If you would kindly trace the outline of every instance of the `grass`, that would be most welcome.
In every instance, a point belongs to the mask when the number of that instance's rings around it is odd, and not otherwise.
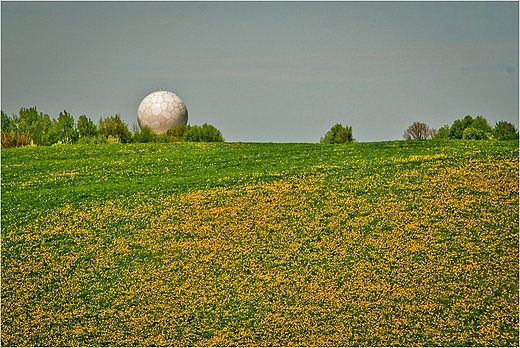
[[[286,345],[382,346],[518,346],[518,204],[518,142],[413,141],[351,144],[331,146],[312,144],[199,144],[193,143],[34,147],[2,150],[2,281],[2,346],[102,346],[106,345],[185,346]]]

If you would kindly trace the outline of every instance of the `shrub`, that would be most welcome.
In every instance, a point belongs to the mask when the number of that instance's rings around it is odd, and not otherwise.
[[[462,139],[467,140],[482,140],[487,139],[486,133],[482,130],[478,128],[474,127],[471,127],[464,129]]]
[[[1,148],[9,148],[26,146],[32,144],[33,141],[28,132],[22,132],[11,131],[7,132],[1,132]]]
[[[134,130],[134,141],[140,143],[156,142],[159,140],[157,135],[151,128],[147,126],[144,126],[139,129],[139,127],[135,127]]]
[[[446,126],[441,127],[435,134],[432,139],[448,139],[449,137],[450,132],[450,128],[448,125],[444,125]]]
[[[508,122],[502,121],[496,123],[493,132],[494,137],[498,140],[518,140],[519,138],[519,133],[515,126],[512,124]]]
[[[184,135],[187,131],[191,129],[191,126],[187,125],[179,125],[169,129],[165,134],[167,135],[170,140],[171,141],[175,142],[179,142],[183,140]]]
[[[115,116],[108,117],[104,119],[102,117],[99,122],[99,132],[106,137],[109,141],[109,143],[115,142],[128,143],[132,141],[132,135],[127,126],[117,113]],[[114,139],[118,139],[117,141]]]
[[[107,138],[107,143],[110,144],[117,144],[121,143],[121,139],[117,136],[115,136],[109,135]]]
[[[192,126],[184,133],[183,138],[184,141],[199,142],[223,142],[225,141],[221,133],[218,129],[211,125],[206,123],[201,126]]]
[[[13,122],[11,120],[9,116],[2,111],[1,112],[1,131],[2,133],[7,132],[11,130],[11,126]]]
[[[340,124],[335,124],[320,140],[320,144],[338,144],[350,142],[356,141],[355,140],[352,135],[352,126],[346,126],[344,127]]]
[[[108,141],[107,137],[106,137],[101,134],[99,134],[95,136],[84,136],[79,138],[78,140],[78,144],[106,144],[109,142]]]

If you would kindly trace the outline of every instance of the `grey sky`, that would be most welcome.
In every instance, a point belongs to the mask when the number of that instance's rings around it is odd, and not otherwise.
[[[22,107],[36,106],[39,111],[56,118],[61,110],[68,110],[76,119],[83,113],[96,122],[102,117],[119,114],[129,126],[135,123],[138,105],[146,95],[161,88],[177,93],[187,105],[190,125],[208,123],[221,130],[227,141],[276,142],[316,142],[336,123],[351,125],[357,141],[402,140],[402,133],[413,121],[421,121],[438,128],[466,115],[483,115],[493,124],[501,119],[518,125],[519,97],[518,51],[519,31],[518,2],[48,2],[1,2],[1,98],[2,110],[11,116]]]

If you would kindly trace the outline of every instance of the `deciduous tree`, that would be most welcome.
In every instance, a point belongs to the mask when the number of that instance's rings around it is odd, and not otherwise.
[[[121,119],[120,115],[116,114],[115,116],[111,116],[106,118],[101,118],[99,122],[99,132],[107,138],[112,137],[119,140],[122,143],[128,143],[132,141],[132,135],[127,126],[125,122]]]
[[[78,134],[80,138],[87,137],[95,137],[98,133],[97,127],[96,126],[92,120],[85,115],[81,115],[78,120],[77,124],[77,128]]]
[[[502,121],[496,123],[493,130],[493,134],[495,138],[495,139],[502,140],[518,140],[519,138],[519,133],[517,128],[512,124],[508,122]]]
[[[419,122],[414,122],[411,126],[406,129],[403,135],[404,139],[409,140],[420,140],[429,139],[433,138],[437,131],[433,128],[429,127],[427,124]]]

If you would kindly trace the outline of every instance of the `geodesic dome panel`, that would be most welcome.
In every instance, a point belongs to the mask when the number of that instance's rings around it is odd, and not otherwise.
[[[181,99],[175,94],[171,92],[160,90],[152,93],[145,97],[140,104],[138,109],[137,116],[138,123],[140,127],[148,126],[157,134],[161,134],[166,132],[171,128],[180,125],[186,125],[188,118],[187,108]]]

